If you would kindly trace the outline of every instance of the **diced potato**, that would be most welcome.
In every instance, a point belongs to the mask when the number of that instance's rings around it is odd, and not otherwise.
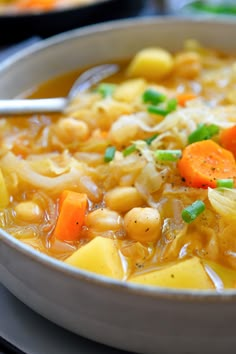
[[[16,217],[21,220],[28,222],[38,222],[42,219],[43,215],[43,211],[39,206],[38,204],[31,201],[23,201],[16,205],[14,209],[16,214]]]
[[[135,77],[140,76],[149,80],[153,81],[162,79],[170,73],[173,68],[174,62],[173,58],[171,54],[165,50],[160,48],[149,48],[139,51],[130,64],[128,68],[128,76]]]
[[[128,102],[132,102],[138,97],[142,95],[142,94],[145,90],[146,84],[145,80],[141,79],[131,79],[133,80],[128,80],[118,86],[115,91],[113,96],[116,100]]]
[[[138,275],[132,278],[130,278],[130,282],[135,283],[146,285],[151,285],[165,287],[175,288],[196,289],[209,289],[213,288],[213,285],[204,268],[204,267],[199,259],[195,257],[164,268],[162,269],[144,274]]]
[[[64,261],[66,263],[79,268],[116,279],[122,279],[124,274],[122,266],[120,257],[114,240],[107,238],[98,236],[88,243],[79,249]]]
[[[8,206],[9,202],[9,194],[6,185],[4,177],[1,170],[0,171],[0,208],[2,208],[2,209]]]
[[[223,284],[222,284],[224,288],[236,288],[236,271],[225,267],[216,263],[209,261],[205,261],[206,265],[216,273],[216,278],[213,273],[212,278],[214,283],[214,281],[219,284],[219,280],[220,278],[220,282],[222,281]],[[219,279],[217,279],[216,279],[218,275],[219,278]]]

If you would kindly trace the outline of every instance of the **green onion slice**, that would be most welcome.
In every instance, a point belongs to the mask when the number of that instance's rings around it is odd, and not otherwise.
[[[127,156],[131,154],[137,150],[136,146],[137,145],[133,144],[129,146],[123,150],[123,156]]]
[[[109,147],[108,146],[105,152],[104,159],[105,162],[109,162],[113,160],[115,155],[116,149],[116,147],[112,146]]]
[[[114,91],[115,91],[116,85],[112,84],[105,83],[101,83],[97,88],[96,91],[100,93],[101,94],[103,98],[105,98],[113,95]]]
[[[174,162],[178,160],[182,155],[182,151],[180,150],[156,150],[154,153],[156,159],[163,162]]]
[[[213,124],[209,125],[203,124],[199,124],[197,129],[190,134],[188,138],[188,143],[191,144],[198,141],[207,140],[219,133],[219,128],[218,126]]]
[[[142,98],[144,103],[150,103],[154,105],[164,102],[166,100],[166,96],[163,94],[154,89],[150,88],[151,89],[147,89],[143,94]]]
[[[171,98],[173,99],[168,100],[167,105],[167,109],[169,113],[175,111],[177,107],[177,103],[178,103],[176,98]]]
[[[165,116],[170,112],[167,109],[156,106],[149,106],[148,108],[148,112],[152,114],[156,114],[158,115]]]
[[[147,144],[147,145],[151,145],[151,143],[155,140],[158,135],[159,134],[154,134],[154,135],[144,140]]]
[[[203,201],[201,200],[197,200],[192,204],[188,206],[184,209],[183,208],[182,214],[182,218],[186,223],[190,223],[194,221],[205,209],[205,205]]]
[[[216,182],[218,188],[228,188],[232,189],[234,186],[234,180],[232,179],[218,179]]]

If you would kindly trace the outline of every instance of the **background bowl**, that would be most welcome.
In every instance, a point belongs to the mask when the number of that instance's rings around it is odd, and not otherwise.
[[[101,0],[97,2],[85,5],[77,5],[62,9],[56,9],[51,11],[37,12],[24,12],[16,14],[0,14],[0,32],[2,33],[0,37],[0,44],[10,44],[34,36],[38,36],[44,38],[66,31],[95,23],[126,17],[132,16],[138,13],[144,4],[146,0]]]
[[[212,291],[195,291],[155,288],[146,286],[123,283],[70,267],[36,251],[21,243],[1,230],[0,235],[0,281],[14,294],[27,305],[48,319],[71,331],[104,344],[140,353],[195,353],[221,353],[233,350],[236,344],[236,290],[230,290],[219,293]],[[212,22],[192,20],[147,18],[148,19],[119,21],[96,25],[62,34],[31,47],[15,55],[4,62],[0,69],[0,98],[10,98],[56,75],[87,65],[132,56],[139,50],[150,45],[162,46],[173,51],[180,49],[185,39],[190,38],[198,39],[204,45],[231,51],[235,49],[234,37],[236,23]]]

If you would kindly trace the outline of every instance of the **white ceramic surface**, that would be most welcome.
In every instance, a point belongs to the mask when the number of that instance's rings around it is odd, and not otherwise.
[[[182,353],[214,353],[233,352],[236,344],[236,290],[218,293],[211,291],[179,291],[146,287],[123,283],[75,269],[39,253],[24,245],[2,231],[0,237],[0,280],[10,291],[31,308],[61,326],[83,336],[108,345],[140,353]],[[129,20],[103,24],[66,33],[50,39],[8,59],[0,68],[0,98],[13,97],[50,77],[81,66],[130,56],[143,47],[150,45],[157,45],[176,50],[181,47],[184,39],[195,38],[208,45],[226,50],[236,51],[235,37],[236,23],[205,22],[189,20],[148,18],[141,20]]]

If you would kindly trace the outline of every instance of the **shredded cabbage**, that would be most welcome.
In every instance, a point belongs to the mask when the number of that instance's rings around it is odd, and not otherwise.
[[[236,189],[230,189],[226,188],[216,189],[208,188],[208,197],[211,204],[215,211],[225,218],[232,221],[236,221]]]

